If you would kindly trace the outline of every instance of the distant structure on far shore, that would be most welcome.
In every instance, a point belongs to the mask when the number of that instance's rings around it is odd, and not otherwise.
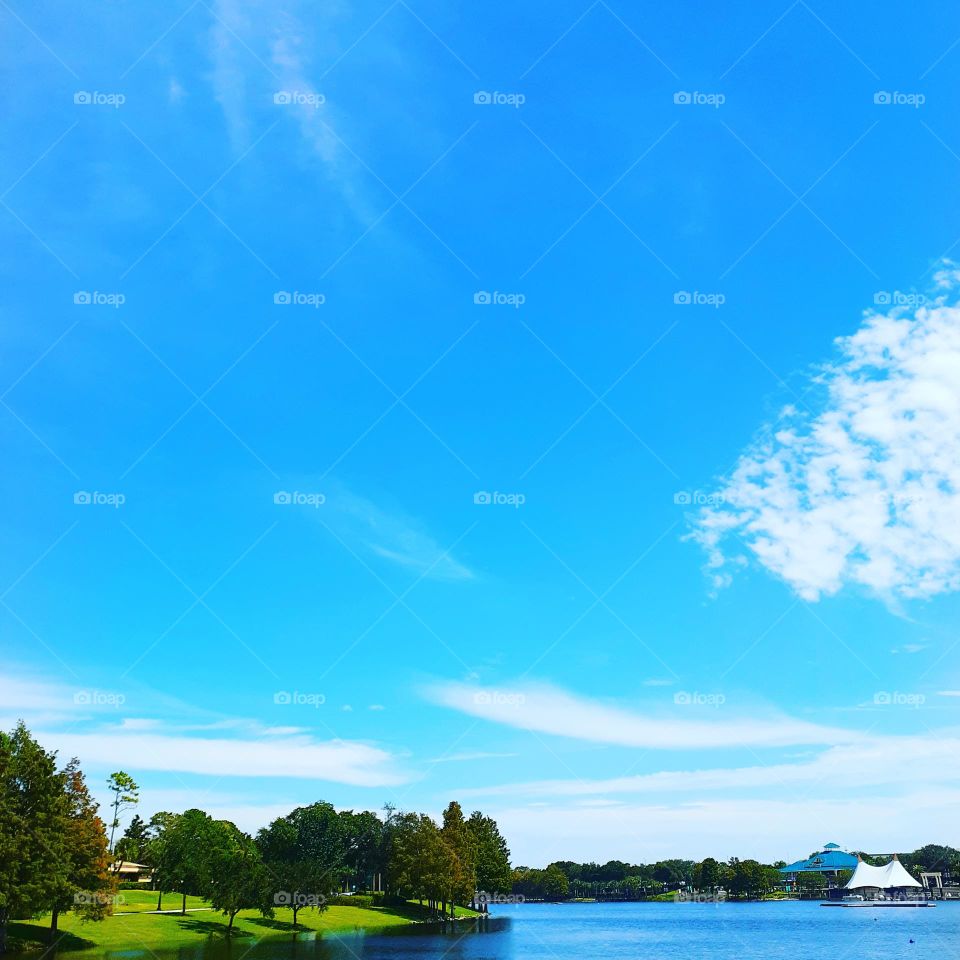
[[[803,860],[797,861],[778,869],[788,882],[794,882],[798,874],[818,873],[825,877],[835,879],[840,871],[854,871],[858,863],[858,857],[843,850],[838,844],[832,842],[824,845],[823,850]]]

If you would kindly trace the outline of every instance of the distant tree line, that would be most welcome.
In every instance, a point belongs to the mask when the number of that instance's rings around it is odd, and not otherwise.
[[[477,901],[477,893],[506,894],[511,884],[510,852],[494,820],[477,811],[467,819],[458,803],[450,802],[439,824],[425,814],[400,812],[387,805],[382,816],[372,812],[337,811],[329,802],[317,802],[296,809],[251,836],[228,821],[215,819],[200,809],[156,813],[147,821],[135,814],[111,854],[106,825],[100,818],[76,759],[58,771],[55,754],[43,750],[21,722],[10,735],[0,731],[0,953],[6,949],[7,923],[51,913],[51,938],[56,932],[58,915],[70,909],[96,920],[110,914],[118,885],[121,860],[150,867],[159,911],[166,895],[176,895],[183,913],[188,895],[203,897],[228,918],[228,932],[240,910],[257,910],[270,918],[279,909],[290,909],[294,926],[301,908],[324,910],[330,898],[343,891],[372,891],[380,902],[416,899],[439,918]],[[118,827],[120,813],[139,802],[138,786],[128,774],[118,771],[106,784],[112,793],[110,833]]]
[[[779,870],[785,863],[764,864],[752,859],[720,861],[710,857],[700,861],[673,859],[647,864],[632,864],[614,859],[603,864],[556,861],[541,869],[518,866],[513,870],[511,892],[526,899],[557,901],[572,899],[605,899],[644,900],[670,892],[687,891],[710,895],[722,894],[728,899],[760,899],[781,887],[785,879]],[[941,872],[946,880],[960,881],[960,851],[948,846],[930,844],[898,857],[907,870],[919,880],[921,872]],[[814,896],[824,893],[828,885],[828,879],[820,873],[798,873],[796,884],[802,893]],[[853,871],[839,871],[835,882],[841,886],[848,881]],[[863,854],[865,862],[886,862],[887,857],[873,857]]]

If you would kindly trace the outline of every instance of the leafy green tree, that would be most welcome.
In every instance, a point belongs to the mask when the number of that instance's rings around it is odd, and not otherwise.
[[[174,889],[176,881],[169,871],[174,866],[166,854],[171,829],[179,819],[180,815],[162,811],[151,816],[148,827],[148,839],[141,853],[144,862],[153,868],[153,884],[158,893],[157,911],[162,909],[162,899],[164,891]]]
[[[353,886],[363,888],[375,882],[375,877],[386,870],[388,825],[373,812],[367,811],[356,813],[352,811],[342,811],[338,814],[342,822],[345,841],[345,866],[346,877]]]
[[[54,903],[68,881],[69,867],[65,851],[65,824],[68,811],[64,774],[57,771],[55,754],[46,752],[31,736],[21,720],[10,734],[0,731],[0,954],[6,950],[7,926],[10,918],[36,916]]]
[[[158,870],[161,880],[167,889],[179,889],[182,898],[181,913],[186,914],[186,895],[207,896],[213,873],[212,855],[215,851],[218,835],[215,821],[200,809],[191,809],[184,812],[167,828],[162,856]]]
[[[128,825],[121,838],[117,842],[115,850],[116,857],[120,860],[138,863],[145,863],[146,850],[150,837],[150,826],[136,813]]]
[[[100,920],[112,912],[112,897],[115,887],[115,878],[110,869],[111,861],[104,824],[98,814],[98,807],[91,797],[78,761],[73,758],[63,771],[66,803],[64,820],[62,824],[66,870],[59,876],[60,884],[51,903],[51,941],[57,932],[59,915],[72,909],[86,920]]]
[[[291,906],[295,926],[298,913],[303,905],[324,909],[326,897],[337,890],[346,868],[347,842],[342,821],[330,803],[321,802],[296,809],[286,816],[279,818],[258,833],[257,842],[268,870],[276,886],[274,893],[276,905]]]
[[[479,890],[490,894],[507,893],[511,888],[511,879],[510,852],[506,842],[500,832],[496,821],[478,811],[474,811],[467,822],[468,830],[472,838],[475,861],[476,883]]]
[[[211,852],[211,868],[210,900],[213,908],[222,912],[228,917],[227,933],[231,932],[236,914],[243,909],[260,909],[264,916],[273,917],[273,911],[269,878],[263,863],[259,848],[252,838],[227,821],[215,821],[214,826],[213,848]]]
[[[552,864],[543,871],[542,885],[543,897],[547,900],[558,900],[566,898],[569,892],[569,882],[566,876],[558,866]]]
[[[450,891],[451,913],[455,904],[466,905],[472,901],[477,887],[473,838],[458,802],[452,800],[443,813],[443,824],[440,832],[441,838],[449,849],[448,857],[450,861],[451,881]]]
[[[122,771],[118,771],[111,774],[107,781],[108,790],[114,795],[110,805],[113,812],[110,828],[110,834],[109,845],[112,852],[114,849],[114,833],[120,822],[120,813],[139,803],[139,787],[131,776]]]

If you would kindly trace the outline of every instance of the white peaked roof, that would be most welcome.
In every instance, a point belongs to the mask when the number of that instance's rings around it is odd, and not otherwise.
[[[893,859],[883,866],[872,866],[860,860],[846,888],[874,887],[883,889],[901,887],[921,887],[920,883],[911,876],[897,859]]]

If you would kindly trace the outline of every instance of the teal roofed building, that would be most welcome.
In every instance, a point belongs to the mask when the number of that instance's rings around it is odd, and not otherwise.
[[[846,852],[837,843],[826,843],[823,850],[803,860],[797,861],[780,868],[780,873],[788,879],[794,879],[797,874],[810,873],[817,873],[829,877],[836,877],[841,870],[853,871],[857,868],[858,859],[856,855]]]

